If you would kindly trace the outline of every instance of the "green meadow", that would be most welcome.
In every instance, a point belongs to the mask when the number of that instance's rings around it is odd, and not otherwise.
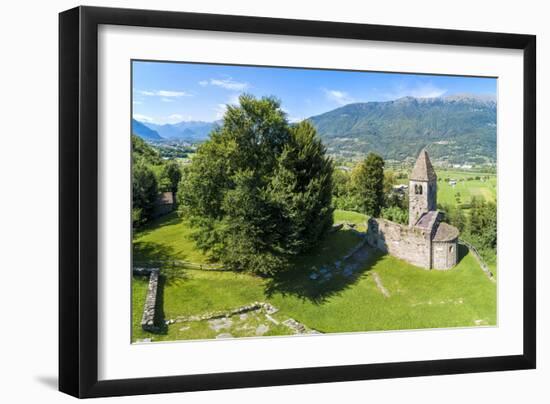
[[[438,175],[438,203],[451,205],[469,203],[473,197],[481,198],[487,202],[495,202],[497,193],[497,177],[493,174],[457,171],[451,171],[439,170]],[[456,181],[455,186],[448,183],[452,180]]]
[[[199,270],[183,267],[178,273],[178,277],[161,277],[156,313],[162,325],[160,332],[152,333],[142,331],[140,323],[147,287],[147,277],[135,276],[132,283],[133,341],[150,338],[154,341],[199,339],[215,338],[225,332],[235,337],[261,335],[288,335],[293,333],[281,324],[286,320],[293,319],[314,330],[323,333],[496,325],[496,284],[487,278],[467,249],[461,247],[459,264],[450,271],[427,271],[390,256],[369,249],[357,259],[353,258],[344,265],[342,258],[362,241],[361,236],[346,226],[340,231],[328,234],[317,247],[305,255],[296,258],[291,270],[266,278],[244,273]],[[201,263],[208,262],[208,257],[197,250],[190,236],[193,230],[174,213],[152,223],[134,236],[134,261],[180,260]],[[232,317],[221,322],[198,321],[163,325],[165,321],[182,316],[197,315],[218,310],[227,311],[256,301],[269,303],[278,309],[269,322],[257,313]],[[335,222],[355,223],[357,228],[364,226],[367,216],[352,212],[334,211]],[[312,279],[311,274],[324,269],[332,273],[330,278]],[[354,270],[345,272],[346,265]]]

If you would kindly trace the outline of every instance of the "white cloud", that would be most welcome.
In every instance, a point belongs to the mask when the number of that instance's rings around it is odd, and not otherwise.
[[[408,96],[418,98],[435,98],[439,97],[443,95],[447,92],[447,89],[437,87],[431,83],[419,83],[413,86],[407,85],[408,86],[402,85],[397,86],[394,90],[385,94],[385,98],[392,100]]]
[[[296,123],[301,122],[305,118],[292,115],[290,111],[287,109],[283,107],[281,107],[281,110],[286,114],[287,120],[291,123]]]
[[[171,98],[161,98],[161,101],[171,103],[169,102],[173,102],[175,101]]]
[[[191,118],[190,116],[186,116],[179,114],[171,114],[164,119],[165,123],[177,123],[186,120],[191,120]]]
[[[141,122],[151,123],[155,123],[155,121],[152,117],[140,114],[134,113],[133,116],[133,118]]]
[[[133,104],[136,105],[140,105],[143,103],[140,101],[135,101],[134,99]]]
[[[288,117],[288,121],[291,123],[298,123],[304,120],[305,119],[301,117],[289,116]]]
[[[239,103],[239,98],[241,94],[233,94],[229,99],[228,104],[234,105],[238,105]]]
[[[218,120],[223,118],[227,110],[227,104],[218,104],[215,109],[215,119]]]
[[[230,105],[234,106],[239,105],[239,98],[241,94],[239,93],[234,93],[236,94],[231,95],[228,100],[225,104],[221,103],[216,106],[214,110],[215,112],[215,119],[217,120],[222,119],[225,114],[227,110],[227,106]]]
[[[355,102],[355,99],[352,97],[346,92],[340,90],[336,90],[324,89],[323,90],[327,99],[340,105],[344,105]]]
[[[229,90],[238,91],[242,91],[249,87],[249,84],[245,82],[239,82],[234,80],[230,77],[222,79],[212,79],[199,81],[200,86],[205,86],[210,85],[220,87]]]
[[[141,94],[147,96],[171,97],[188,97],[193,95],[189,93],[184,91],[179,91],[161,90],[147,91],[143,90],[138,92]]]
[[[167,116],[153,117],[141,114],[133,114],[133,118],[141,122],[148,123],[163,125],[164,124],[173,124],[178,123],[184,121],[189,121],[193,120],[192,116],[188,115],[176,114],[172,114]]]

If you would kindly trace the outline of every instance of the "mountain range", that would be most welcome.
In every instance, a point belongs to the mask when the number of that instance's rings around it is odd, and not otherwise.
[[[347,158],[360,157],[371,151],[379,153],[386,159],[401,161],[408,157],[414,157],[422,147],[428,147],[431,157],[453,163],[462,163],[466,162],[481,163],[494,162],[496,158],[496,102],[493,98],[467,95],[456,95],[447,97],[431,98],[421,98],[405,97],[393,101],[358,103],[349,104],[331,111],[309,118],[326,146],[330,154]]]
[[[494,98],[468,95],[456,95],[447,97],[429,98],[404,97],[393,101],[354,103],[308,118],[316,128],[319,135],[331,155],[345,159],[359,158],[371,151],[377,152],[386,159],[401,161],[409,157],[415,157],[422,147],[428,147],[432,159],[446,161],[452,163],[490,163],[496,161],[496,102]],[[221,121],[211,122],[194,121],[160,125],[140,122],[133,120],[133,129],[135,134],[147,140],[180,139],[196,143],[206,140],[210,132]]]
[[[158,141],[164,139],[156,131],[150,128],[143,123],[132,118],[132,133],[140,137],[145,140],[154,141]]]

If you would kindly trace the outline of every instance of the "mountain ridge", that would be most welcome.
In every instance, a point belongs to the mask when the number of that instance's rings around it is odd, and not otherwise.
[[[165,124],[143,123],[149,128],[156,131],[163,139],[178,139],[193,142],[199,142],[207,139],[211,131],[219,121],[210,122],[202,121],[183,121],[173,124]]]
[[[307,118],[315,126],[320,137],[331,155],[345,159],[357,159],[371,151],[378,153],[386,159],[401,161],[410,157],[414,157],[422,147],[428,146],[432,158],[453,163],[472,162],[476,164],[492,163],[496,162],[496,119],[497,105],[496,98],[492,96],[465,94],[454,94],[449,96],[430,98],[421,98],[408,96],[389,101],[356,102]],[[144,126],[157,134],[160,138],[149,138],[146,140],[180,139],[192,142],[201,142],[207,139],[212,129],[222,121],[218,120],[213,122],[199,121],[184,121],[173,124],[158,124],[139,122]]]
[[[390,101],[379,101],[348,104],[330,111],[308,118],[327,147],[330,154],[347,159],[357,158],[371,151],[377,152],[387,159],[402,160],[415,155],[423,147],[428,146],[432,157],[452,163],[469,161],[475,163],[493,163],[496,159],[496,100],[468,95],[454,95],[449,97],[427,98],[404,97]]]
[[[163,140],[159,133],[154,130],[150,128],[142,122],[139,121],[133,118],[132,121],[132,133],[140,137],[145,140]]]

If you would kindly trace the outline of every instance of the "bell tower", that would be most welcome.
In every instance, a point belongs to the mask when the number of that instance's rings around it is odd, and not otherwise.
[[[427,212],[436,210],[437,202],[437,177],[427,152],[424,148],[419,155],[409,179],[409,226],[414,226],[423,214]]]

